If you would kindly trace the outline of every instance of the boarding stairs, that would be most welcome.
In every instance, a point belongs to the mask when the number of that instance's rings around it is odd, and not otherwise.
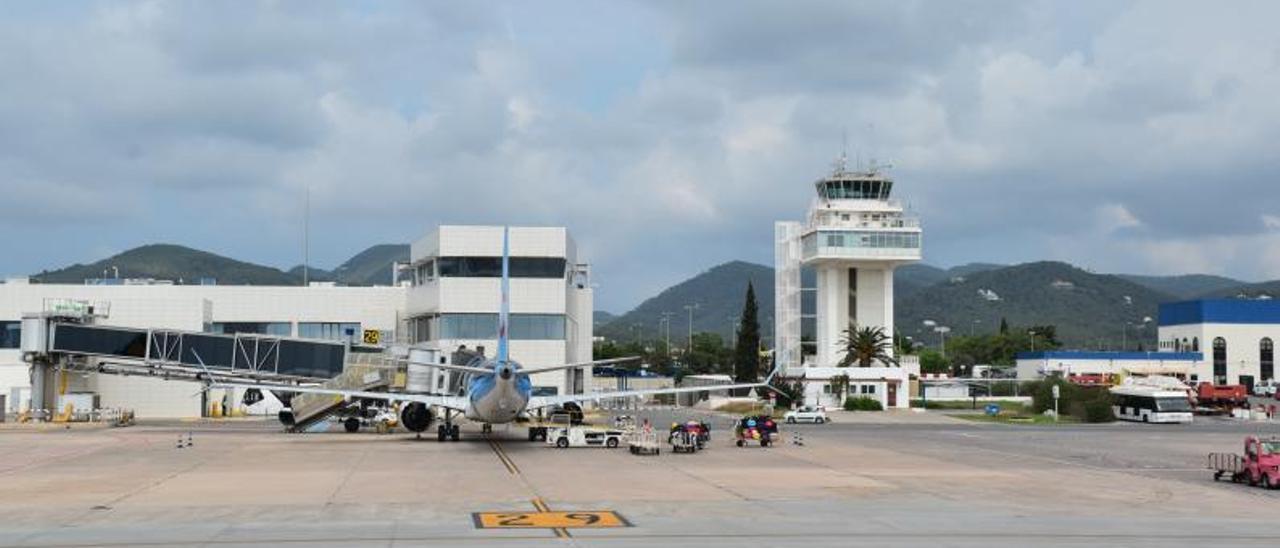
[[[359,404],[340,395],[332,395],[308,393],[297,393],[290,398],[288,410],[282,411],[281,419],[289,432],[304,432],[349,406]],[[402,377],[395,366],[378,363],[348,363],[343,373],[321,384],[322,388],[359,391],[384,391],[396,385],[398,380],[403,385]]]

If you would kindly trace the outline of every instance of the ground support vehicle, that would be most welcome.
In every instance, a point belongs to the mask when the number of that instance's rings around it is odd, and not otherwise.
[[[1280,488],[1280,437],[1261,439],[1255,436],[1249,436],[1244,439],[1244,454],[1226,453],[1210,453],[1207,460],[1209,469],[1214,471],[1214,480],[1220,480],[1226,476],[1232,481],[1272,489]]]
[[[345,431],[349,433],[356,433],[363,427],[374,427],[378,433],[388,433],[398,425],[398,418],[394,410],[378,407],[372,407],[352,406],[347,413],[338,415]]]
[[[1255,396],[1264,397],[1272,397],[1276,396],[1277,390],[1277,382],[1271,379],[1267,379],[1256,383],[1253,387],[1253,392]]]
[[[615,448],[620,445],[625,434],[622,430],[596,428],[579,426],[549,428],[547,432],[548,437],[546,443],[562,449],[570,447],[600,447]]]
[[[775,443],[779,438],[777,423],[768,415],[754,415],[744,417],[738,420],[734,427],[735,443],[740,448],[752,443],[758,443],[762,447],[767,447]]]
[[[676,453],[696,453],[701,447],[697,433],[685,430],[676,430],[669,433],[668,441],[672,448],[672,451]]]
[[[629,451],[635,455],[656,455],[660,454],[661,448],[656,433],[651,431],[647,432],[634,432],[628,441]]]
[[[556,413],[551,415],[549,421],[538,420],[527,422],[528,441],[548,441],[549,431],[556,428],[563,428],[571,426],[582,425],[581,421],[575,422],[570,414],[566,413]]]
[[[1230,412],[1231,409],[1248,405],[1248,394],[1244,385],[1215,385],[1209,382],[1201,382],[1196,387],[1195,395],[1197,412]]]
[[[695,450],[704,449],[710,440],[710,435],[709,426],[704,422],[692,420],[683,423],[673,423],[669,433],[669,441],[674,447],[677,443],[674,439],[678,434],[682,434],[682,440],[686,439],[695,446]]]

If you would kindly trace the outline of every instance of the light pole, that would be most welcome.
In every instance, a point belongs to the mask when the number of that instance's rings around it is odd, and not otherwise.
[[[686,356],[690,355],[692,348],[692,331],[693,311],[699,308],[699,304],[695,302],[691,305],[684,305],[684,309],[688,311],[688,345],[686,349]]]
[[[666,352],[669,358],[670,354],[670,339],[671,317],[674,314],[670,312],[663,312],[662,315],[666,327],[664,335],[665,335],[665,342]]]
[[[732,342],[729,348],[736,348],[737,334],[738,321],[738,317],[731,315],[727,317],[729,322],[730,332],[730,338]]]
[[[637,322],[632,324],[636,331],[636,345],[643,347],[643,323]]]
[[[1028,334],[1030,335],[1031,339],[1031,352],[1035,352],[1035,338],[1037,334],[1038,333],[1034,330],[1028,330]]]
[[[975,334],[975,329],[978,324],[981,323],[981,319],[974,319],[971,324],[970,329],[970,335],[972,338]]]
[[[951,329],[946,326],[935,326],[934,331],[940,334],[940,345],[941,355],[944,359],[946,357],[945,350],[945,341],[946,335]]]

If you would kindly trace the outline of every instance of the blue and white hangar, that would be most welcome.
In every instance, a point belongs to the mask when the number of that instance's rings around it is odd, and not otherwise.
[[[1280,339],[1280,301],[1268,299],[1207,299],[1165,303],[1158,308],[1158,350],[1150,352],[1058,351],[1020,353],[1017,357],[1017,374],[1020,379],[1032,379],[1054,374],[1154,374],[1175,376],[1192,383],[1241,384],[1251,388],[1257,382],[1275,379],[1275,342]]]

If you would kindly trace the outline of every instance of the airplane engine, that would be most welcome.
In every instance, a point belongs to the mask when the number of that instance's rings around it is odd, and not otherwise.
[[[410,431],[419,433],[427,430],[434,420],[433,412],[424,403],[417,402],[407,404],[402,408],[400,419],[403,426]]]

